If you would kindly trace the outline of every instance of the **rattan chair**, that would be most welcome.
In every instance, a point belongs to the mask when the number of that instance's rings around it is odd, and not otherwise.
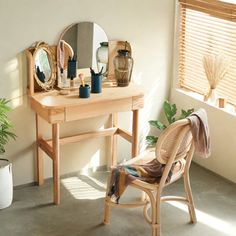
[[[196,218],[189,178],[189,169],[194,151],[194,144],[192,135],[190,129],[190,124],[187,119],[183,119],[172,124],[162,132],[157,142],[155,152],[151,153],[149,152],[142,154],[128,161],[123,165],[141,164],[146,163],[156,157],[160,163],[165,164],[165,168],[159,183],[157,184],[152,184],[136,179],[128,185],[138,189],[144,192],[146,196],[139,202],[127,204],[115,204],[108,195],[108,189],[105,200],[104,224],[108,224],[110,220],[110,208],[113,207],[120,208],[144,206],[144,217],[151,226],[152,232],[152,236],[159,236],[161,231],[160,228],[161,224],[160,215],[160,203],[167,201],[179,201],[188,205],[188,208],[191,222],[196,224]],[[184,189],[187,197],[167,196],[161,196],[164,187],[175,182],[183,176],[184,184]],[[167,184],[167,178],[171,168],[172,168],[173,172],[171,179]],[[149,216],[148,210],[151,207]],[[174,169],[171,167],[175,164]],[[108,188],[109,186],[109,179],[108,181]]]

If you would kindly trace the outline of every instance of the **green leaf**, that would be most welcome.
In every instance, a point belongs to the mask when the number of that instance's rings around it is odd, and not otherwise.
[[[181,115],[179,116],[178,120],[183,119],[187,117],[192,113],[194,112],[194,109],[192,108],[190,109],[189,109],[186,111],[182,109],[181,111]]]
[[[0,154],[2,154],[5,152],[5,148],[3,147],[11,140],[9,139],[13,139],[15,140],[17,136],[12,132],[11,131],[12,125],[9,119],[8,118],[7,113],[12,109],[8,106],[9,100],[2,98],[0,100]]]
[[[156,143],[158,139],[158,137],[152,136],[146,136],[146,141],[149,147],[150,146],[154,146]]]
[[[174,122],[175,122],[175,118],[174,116],[176,115],[177,111],[176,104],[171,105],[168,101],[165,101],[163,107],[166,117],[169,123],[170,124]]]
[[[176,104],[171,104],[167,101],[165,101],[163,105],[163,108],[164,112],[169,124],[170,124],[176,121],[176,120],[183,119],[190,115],[194,110],[193,108],[186,110],[181,109],[181,113],[179,117],[175,117],[177,113],[177,109]],[[149,123],[152,126],[157,128],[161,130],[163,130],[168,127],[161,122],[157,120],[150,120]],[[156,143],[158,139],[158,137],[152,136],[146,136],[146,141],[149,146],[154,146]]]
[[[5,152],[5,150],[3,146],[1,144],[0,147],[0,154],[6,153]]]
[[[149,123],[150,125],[157,128],[161,130],[164,130],[166,128],[166,124],[165,126],[162,122],[155,120],[150,120]]]

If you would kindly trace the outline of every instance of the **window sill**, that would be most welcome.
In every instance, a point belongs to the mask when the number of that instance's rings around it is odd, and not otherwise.
[[[174,90],[178,93],[183,94],[192,98],[199,101],[200,102],[214,109],[216,109],[220,111],[225,112],[236,117],[235,107],[234,106],[230,104],[226,104],[226,107],[224,108],[220,108],[206,101],[204,101],[204,99],[203,95],[196,93],[197,92],[186,91],[182,89],[178,88],[177,88]]]

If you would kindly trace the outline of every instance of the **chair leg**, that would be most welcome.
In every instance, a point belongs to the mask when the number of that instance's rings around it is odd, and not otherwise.
[[[110,183],[111,178],[111,174],[110,172],[108,178],[107,182],[107,186],[106,193],[104,208],[104,218],[103,223],[105,224],[109,224],[110,222],[110,206],[111,198],[108,196]]]
[[[189,203],[188,208],[190,216],[190,219],[192,223],[196,223],[197,221],[195,210],[195,206],[194,205],[192,193],[190,184],[189,175],[188,173],[184,175],[184,183],[186,195]]]
[[[146,191],[146,196],[148,196],[150,201],[151,211],[151,216],[150,220],[148,219],[149,224],[151,225],[152,235],[153,236],[160,236],[160,193],[157,194],[155,199],[153,192],[149,191]]]
[[[160,224],[153,224],[151,225],[152,229],[152,236],[160,236],[161,235],[160,228]]]
[[[157,218],[153,221],[152,221],[151,225],[152,229],[152,236],[160,236],[161,234],[160,219],[158,221],[159,216],[158,216],[160,208],[159,210],[159,207],[156,209],[155,210],[157,214],[155,218]]]
[[[161,227],[160,212],[161,196],[160,192],[157,193],[156,202],[156,235],[159,236],[161,235]]]
[[[110,203],[109,205],[110,201],[110,197],[108,196],[106,196],[105,201],[104,217],[103,223],[105,224],[109,224],[110,222]]]

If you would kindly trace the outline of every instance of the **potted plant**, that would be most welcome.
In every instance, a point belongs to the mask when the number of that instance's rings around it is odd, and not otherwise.
[[[165,101],[163,105],[163,109],[167,120],[168,121],[168,125],[163,124],[161,121],[157,120],[150,120],[149,123],[152,126],[160,130],[164,130],[169,125],[172,123],[173,123],[178,120],[183,119],[190,115],[194,110],[193,108],[186,110],[181,109],[181,114],[178,116],[176,116],[177,112],[177,109],[176,104],[171,104],[167,101]],[[149,135],[150,136],[146,136],[146,141],[149,147],[151,147],[155,145],[158,139],[158,137],[157,136]]]
[[[10,205],[11,205],[13,193],[12,172],[12,165],[8,160],[4,158],[0,158],[0,209],[6,208]],[[5,146],[11,139],[15,140],[16,139],[16,135],[12,132],[11,133],[12,125],[7,115],[7,113],[12,109],[8,106],[9,100],[3,99],[4,98],[0,99],[0,155],[3,155],[5,152]]]

